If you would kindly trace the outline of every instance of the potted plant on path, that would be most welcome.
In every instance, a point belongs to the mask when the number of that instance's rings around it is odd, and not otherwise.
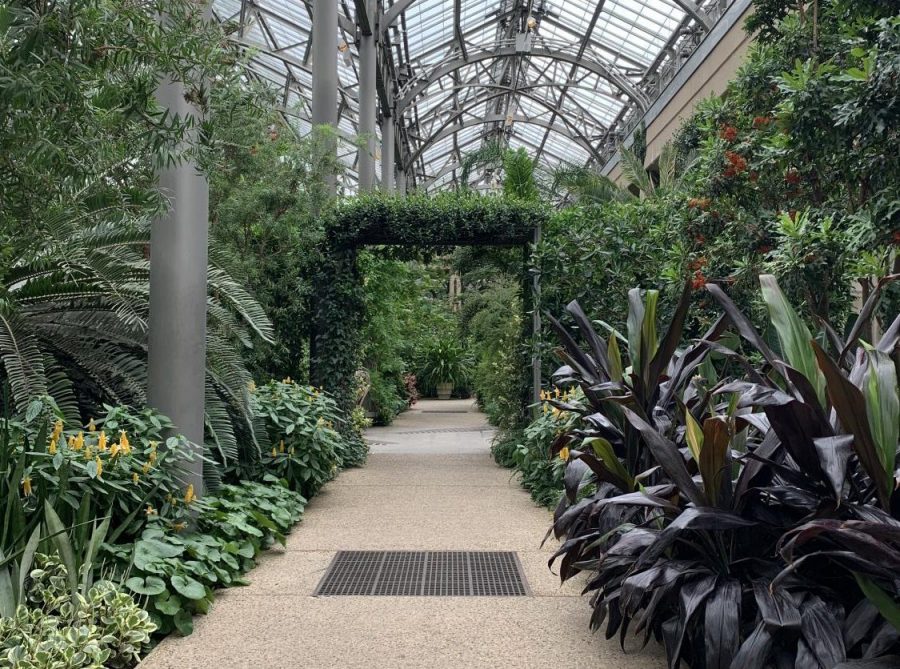
[[[439,342],[426,353],[422,373],[424,380],[436,390],[438,399],[449,400],[455,388],[464,387],[470,378],[471,362],[466,351],[458,342],[451,340],[447,340]]]

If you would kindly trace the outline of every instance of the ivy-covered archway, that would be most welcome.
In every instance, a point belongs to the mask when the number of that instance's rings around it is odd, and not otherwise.
[[[312,383],[330,392],[346,408],[352,408],[354,376],[359,363],[360,329],[365,317],[361,275],[357,263],[358,249],[368,246],[400,246],[419,252],[454,246],[485,246],[520,247],[523,251],[522,294],[525,313],[537,314],[538,279],[529,272],[529,247],[549,217],[549,211],[543,204],[502,197],[454,194],[395,196],[371,193],[339,203],[328,215],[322,265],[318,281],[310,362]],[[522,400],[524,406],[531,403],[539,390],[540,378],[533,372],[541,364],[535,353],[530,367],[523,366]],[[535,340],[539,333],[539,318],[524,318],[523,341],[531,340],[533,352],[539,350]]]

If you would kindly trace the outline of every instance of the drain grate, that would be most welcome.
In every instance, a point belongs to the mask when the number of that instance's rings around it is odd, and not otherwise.
[[[522,596],[530,594],[517,556],[515,552],[463,551],[339,551],[315,591],[316,596]]]

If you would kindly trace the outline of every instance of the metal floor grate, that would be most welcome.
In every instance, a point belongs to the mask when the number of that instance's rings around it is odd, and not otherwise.
[[[339,551],[336,555],[315,591],[315,596],[525,596],[530,594],[518,557],[515,552],[419,551]]]

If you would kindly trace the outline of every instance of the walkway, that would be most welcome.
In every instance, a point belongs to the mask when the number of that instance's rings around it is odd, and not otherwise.
[[[490,428],[468,402],[423,401],[388,428],[371,428],[372,451],[367,467],[343,473],[309,505],[304,520],[288,539],[287,549],[270,553],[249,576],[251,585],[222,592],[209,615],[198,618],[192,637],[165,640],[141,666],[148,669],[265,668],[355,669],[506,668],[662,669],[665,661],[651,651],[624,655],[616,642],[588,632],[589,610],[586,599],[579,596],[580,583],[562,586],[546,565],[553,548],[539,546],[550,521],[549,513],[535,506],[506,470],[496,467],[489,454]],[[529,597],[489,598],[465,597],[311,597],[312,592],[338,549],[517,550],[533,594]]]

